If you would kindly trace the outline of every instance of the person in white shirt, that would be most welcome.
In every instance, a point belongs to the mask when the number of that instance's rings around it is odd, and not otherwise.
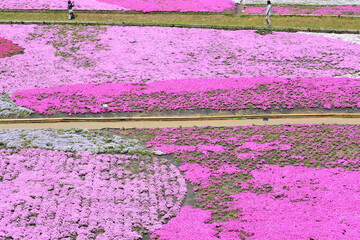
[[[268,26],[271,26],[271,22],[270,17],[272,14],[272,8],[271,1],[267,1],[267,5],[268,3],[265,14],[266,16],[266,22]]]

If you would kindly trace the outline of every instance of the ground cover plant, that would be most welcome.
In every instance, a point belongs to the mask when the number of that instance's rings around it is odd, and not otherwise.
[[[0,166],[1,180],[0,185],[1,197],[0,238],[5,239],[128,239],[140,239],[145,234],[158,229],[165,220],[178,213],[186,189],[185,182],[181,176],[179,170],[164,159],[126,155],[111,154],[93,155],[88,152],[81,152],[76,154],[57,151],[34,149],[20,149],[18,150],[0,150]]]
[[[138,141],[124,138],[105,131],[89,131],[80,129],[60,130],[2,130],[0,147],[0,239],[28,239],[141,239],[145,235],[153,232],[158,229],[171,217],[175,216],[179,211],[187,190],[184,179],[177,168],[164,158],[157,157],[155,152],[141,145]]]
[[[0,148],[36,148],[49,150],[68,151],[75,152],[86,151],[94,153],[113,153],[149,155],[158,153],[152,150],[142,146],[137,140],[132,139],[128,139],[105,132],[97,131],[98,130],[91,131],[83,129],[56,130],[48,129],[37,129],[33,130],[19,129],[4,130],[0,129]]]
[[[0,118],[17,118],[26,117],[35,112],[31,110],[17,105],[12,101],[11,100],[9,95],[5,94],[0,94]]]
[[[117,27],[67,26],[20,26],[0,25],[2,36],[25,48],[24,54],[14,56],[1,60],[2,72],[0,76],[0,92],[11,93],[20,90],[44,87],[53,87],[76,84],[91,83],[97,84],[123,82],[149,82],[163,80],[202,78],[271,77],[293,78],[298,77],[332,77],[359,72],[360,54],[360,46],[340,40],[300,33],[273,32],[273,34],[261,35],[253,31],[231,31],[204,29],[193,29],[150,27]]]
[[[208,1],[198,0],[194,1],[184,0],[177,1],[171,0],[162,1],[154,0],[147,1],[143,0],[134,0],[130,1],[122,0],[77,0],[75,7],[76,9],[85,10],[117,10],[150,12],[151,11],[161,11],[202,12],[223,12],[225,9],[234,7],[235,3],[230,0],[214,0],[210,2]],[[58,10],[67,8],[67,2],[58,0],[49,2],[50,1],[38,0],[24,0],[20,2],[12,0],[7,1],[1,0],[0,5],[1,9],[45,9]]]
[[[10,57],[11,56],[22,53],[24,49],[8,40],[4,38],[0,37],[0,58]]]
[[[139,84],[127,83],[113,83],[98,85],[82,84],[78,85],[44,89],[40,88],[15,92],[12,96],[12,100],[19,105],[33,110],[41,114],[69,113],[73,114],[80,113],[125,112],[137,112],[208,109],[215,110],[227,110],[256,109],[266,110],[301,109],[360,109],[360,79],[342,78],[289,79],[269,78],[236,78],[234,79],[194,79],[152,82]]]
[[[0,9],[37,9],[60,10],[67,10],[67,1],[56,0],[52,1],[38,0],[26,0],[18,1],[12,0],[8,1],[2,0],[0,2]],[[109,4],[96,0],[79,0],[75,2],[75,8],[81,10],[130,10],[120,6]]]
[[[334,6],[330,5],[326,6],[316,5],[311,6],[307,5],[273,5],[273,13],[283,15],[281,14],[292,15],[304,15],[308,14],[315,15],[360,15],[360,5],[348,6]],[[245,10],[245,14],[264,14],[264,10],[267,7],[263,5],[247,5]]]
[[[186,180],[195,185],[196,199],[196,206],[186,206],[181,209],[180,213],[152,235],[153,239],[191,239],[195,237],[199,239],[270,239],[276,236],[280,239],[351,239],[359,236],[359,190],[357,184],[360,179],[360,159],[359,150],[360,136],[359,125],[296,125],[287,124],[278,126],[253,126],[218,128],[207,127],[203,128],[181,128],[114,130],[120,134],[127,134],[147,142],[148,147],[161,151],[165,154],[171,154],[179,164]]]

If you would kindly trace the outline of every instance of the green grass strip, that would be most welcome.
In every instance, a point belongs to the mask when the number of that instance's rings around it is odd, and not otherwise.
[[[238,15],[238,16],[227,14],[206,14],[202,15],[198,14],[168,13],[148,13],[144,14],[134,13],[108,13],[100,12],[96,13],[92,12],[76,12],[78,15],[76,22],[81,23],[95,23],[114,24],[125,23],[125,25],[143,25],[166,26],[177,25],[186,26],[195,25],[214,26],[214,28],[220,28],[224,26],[235,29],[241,27],[240,29],[254,27],[265,27],[265,17],[258,15]],[[295,29],[332,30],[360,30],[360,17],[354,17],[320,16],[286,16],[276,15],[272,17],[272,23],[273,27],[283,29]],[[30,11],[26,12],[13,11],[11,12],[0,12],[0,21],[24,21],[67,22],[67,11],[56,11],[40,12]]]

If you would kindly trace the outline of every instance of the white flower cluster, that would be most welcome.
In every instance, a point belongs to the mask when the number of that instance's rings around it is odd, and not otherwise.
[[[358,5],[360,4],[360,0],[273,0],[272,3],[273,4],[284,4],[311,5]],[[244,4],[266,4],[266,1],[262,0],[244,0]]]
[[[13,118],[24,117],[29,115],[33,113],[33,111],[27,108],[18,106],[18,105],[11,101],[10,97],[6,94],[0,94],[0,118]]]
[[[302,32],[300,33],[305,33],[311,35],[323,36],[324,37],[337,39],[351,43],[355,44],[360,45],[360,34],[344,34],[326,33],[320,33],[306,32]],[[339,77],[356,78],[360,78],[360,68],[359,71],[356,73],[350,73],[339,76]]]
[[[94,153],[121,153],[134,154],[138,153],[147,155],[150,154],[154,154],[159,155],[159,153],[155,153],[154,150],[147,148],[139,143],[139,141],[132,139],[126,139],[118,135],[113,134],[106,131],[96,130],[74,129],[63,130],[45,129],[33,129],[29,130],[21,129],[13,129],[9,130],[0,130],[0,146],[3,146],[7,148],[37,148],[51,150],[68,151],[72,152],[87,151]]]

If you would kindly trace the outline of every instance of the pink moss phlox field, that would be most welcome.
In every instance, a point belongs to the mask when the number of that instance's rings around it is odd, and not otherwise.
[[[0,149],[0,239],[12,239],[16,240],[29,239],[39,240],[58,239],[76,239],[80,240],[93,239],[141,239],[143,234],[150,233],[158,229],[169,218],[178,214],[183,200],[186,194],[186,184],[178,169],[163,159],[137,156],[113,154],[101,154],[95,155],[88,152],[73,153],[38,149]]]
[[[318,6],[314,5],[310,6],[283,5],[273,5],[273,14],[286,15],[304,15],[308,14],[315,15],[360,15],[360,5],[348,6]],[[261,6],[257,6],[247,5],[245,9],[245,14],[264,14],[267,5]]]
[[[275,236],[279,239],[356,239],[360,234],[360,191],[358,187],[360,176],[360,171],[347,171],[339,168],[325,169],[314,169],[297,166],[287,166],[283,167],[271,165],[263,165],[262,169],[252,171],[253,179],[248,181],[259,186],[267,184],[272,187],[272,192],[263,194],[258,194],[247,191],[232,195],[233,201],[230,205],[232,209],[240,210],[241,214],[238,219],[204,225],[204,220],[211,220],[200,218],[205,215],[209,214],[207,210],[192,210],[193,216],[185,215],[191,208],[183,207],[179,215],[154,233],[166,240],[174,240],[186,234],[195,234],[183,239],[192,239],[198,232],[187,231],[187,226],[199,226],[206,230],[204,239],[220,239],[224,240],[235,239],[240,239],[239,231],[243,233],[248,239],[271,239]],[[221,230],[218,238],[214,237],[217,233],[216,228]]]
[[[0,58],[3,58],[15,55],[16,54],[22,53],[24,50],[24,49],[8,40],[4,38],[0,37]]]
[[[224,240],[241,239],[272,239],[272,236],[277,236],[281,239],[355,239],[359,234],[359,190],[357,186],[360,179],[360,154],[359,150],[360,140],[360,125],[336,125],[286,124],[278,126],[252,126],[217,128],[210,127],[146,129],[127,130],[130,135],[137,134],[147,136],[147,146],[167,154],[172,154],[181,163],[180,168],[186,180],[193,184],[196,195],[196,206],[201,208],[197,214],[206,214],[207,210],[211,210],[212,219],[206,222],[202,220],[191,220],[196,224],[203,224],[206,229],[211,228],[217,232],[208,238],[217,237]],[[186,233],[186,229],[182,230],[176,227],[192,224],[181,216],[173,218],[171,222],[155,232],[161,239],[174,240]],[[207,233],[213,234],[210,229]],[[183,211],[188,212],[190,208]]]
[[[147,12],[158,11],[168,11],[191,12],[222,12],[226,9],[234,8],[234,2],[230,0],[214,0],[210,1],[202,0],[168,0],[164,1],[156,0],[134,0],[130,1],[126,0],[98,0],[98,1],[106,3],[115,5],[129,9],[137,11]]]
[[[270,193],[260,194],[249,192],[244,192],[233,195],[234,200],[232,208],[241,209],[241,217],[237,220],[230,221],[224,224],[223,228],[231,232],[242,230],[254,236],[248,239],[272,239],[274,235],[279,239],[356,239],[360,234],[360,190],[358,186],[360,179],[360,171],[348,171],[340,168],[322,169],[314,169],[296,166],[288,166],[282,167],[270,165],[264,165],[262,169],[253,171],[252,174],[254,178],[249,181],[261,185],[270,185],[273,189]]]
[[[75,0],[75,9],[84,10],[127,10],[147,12],[156,11],[165,11],[196,12],[222,12],[226,9],[230,8],[234,8],[235,3],[230,0],[214,0],[210,1],[202,0],[151,0]],[[0,8],[5,9],[50,9],[52,10],[67,9],[67,1],[53,0],[54,1],[36,0],[24,0],[20,1],[12,0],[0,0]]]
[[[205,29],[168,28],[156,27],[58,26],[38,26],[32,25],[20,26],[0,25],[0,31],[2,36],[25,48],[25,53],[1,60],[1,67],[3,72],[0,76],[0,92],[12,93],[19,90],[89,83],[99,84],[125,82],[152,82],[160,80],[253,77],[307,78],[340,76],[358,72],[360,63],[360,45],[354,44],[337,39],[299,33],[274,32],[273,34],[261,35],[251,31],[232,31]]]
[[[159,240],[174,240],[179,239],[183,240],[188,239],[194,239],[195,235],[197,240],[214,240],[219,239],[214,236],[217,232],[214,228],[214,224],[206,223],[211,220],[211,211],[207,210],[203,210],[194,208],[190,206],[184,206],[176,217],[172,219],[165,225],[159,230],[155,231],[152,237]]]
[[[19,1],[15,0],[0,0],[0,9],[37,9],[60,10],[67,10],[67,1],[59,0],[45,1],[47,0],[23,0]],[[74,9],[77,10],[132,10],[121,6],[111,4],[107,4],[103,2],[96,0],[76,0]]]
[[[226,110],[249,109],[260,109],[264,110],[272,109],[315,108],[327,109],[340,108],[349,108],[353,109],[360,108],[360,79],[338,78],[292,79],[260,78],[237,78],[235,79],[193,79],[161,81],[141,84],[123,83],[110,83],[101,85],[85,84],[43,89],[32,89],[15,92],[11,98],[16,104],[33,110],[41,114],[68,113],[86,113],[119,112],[180,110],[199,109]]]

